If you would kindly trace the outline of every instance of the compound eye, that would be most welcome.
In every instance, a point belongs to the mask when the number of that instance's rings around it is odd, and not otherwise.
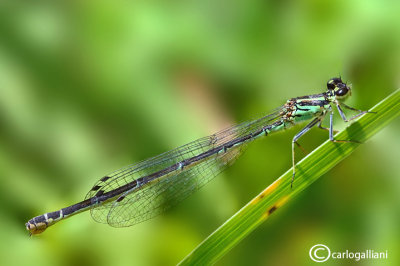
[[[327,88],[330,90],[334,90],[335,88],[338,84],[342,84],[343,83],[341,79],[342,78],[333,77],[335,78],[331,78],[327,83]]]
[[[333,83],[328,82],[327,84],[327,88],[330,90],[334,90],[335,88],[335,84]]]
[[[343,96],[347,94],[349,90],[347,89],[349,88],[345,87],[343,88],[342,88],[335,92],[337,93],[334,93],[338,96]]]

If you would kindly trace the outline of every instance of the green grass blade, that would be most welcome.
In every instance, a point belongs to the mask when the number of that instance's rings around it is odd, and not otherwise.
[[[273,212],[314,182],[338,163],[352,153],[361,144],[355,143],[332,143],[329,139],[300,161],[296,166],[296,176],[292,190],[290,186],[292,174],[292,169],[290,169],[228,220],[209,236],[186,257],[179,263],[182,265],[195,265],[213,264],[239,242],[268,218]],[[357,140],[361,142],[365,142],[400,114],[400,88],[370,110],[377,114],[366,114],[361,117],[344,130],[336,135],[334,139],[347,140]]]

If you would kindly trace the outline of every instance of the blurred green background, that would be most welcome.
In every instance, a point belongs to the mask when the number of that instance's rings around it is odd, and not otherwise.
[[[40,236],[29,238],[24,225],[29,218],[81,201],[95,182],[106,173],[163,152],[219,130],[230,124],[255,118],[282,104],[288,98],[325,91],[327,79],[340,75],[353,86],[353,97],[346,103],[357,108],[368,109],[400,86],[400,1],[241,1],[0,1],[0,256],[2,265],[175,265],[221,224],[291,166],[291,139],[300,126],[255,142],[234,165],[201,190],[164,215],[132,227],[117,229],[94,222],[88,213],[81,214],[51,227]],[[389,259],[385,261],[362,260],[361,265],[400,265],[400,234],[399,123],[397,119],[289,204],[280,210],[218,262],[218,265],[308,265],[312,263],[308,255],[311,246],[322,243],[334,250],[388,250]],[[327,132],[315,129],[301,141],[309,152],[327,138]],[[350,264],[354,261],[330,261],[326,265]],[[341,129],[345,124],[336,116],[335,128]]]

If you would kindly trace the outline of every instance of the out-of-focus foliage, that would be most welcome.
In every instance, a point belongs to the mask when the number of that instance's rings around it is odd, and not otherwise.
[[[327,79],[339,75],[353,84],[353,95],[347,104],[362,109],[367,109],[397,88],[400,82],[400,2],[394,1],[155,1],[5,1],[0,2],[0,254],[1,265],[164,265],[177,263],[212,231],[290,166],[290,139],[300,127],[257,141],[230,169],[193,196],[166,214],[130,228],[118,229],[95,223],[86,212],[52,227],[39,237],[29,238],[23,224],[33,216],[59,209],[82,199],[95,181],[106,173],[212,133],[232,123],[254,118],[283,103],[287,98],[324,91]],[[323,243],[336,250],[388,250],[390,263],[399,264],[400,257],[396,252],[400,247],[399,211],[400,167],[399,121],[396,121],[275,215],[220,261],[219,265],[310,265],[308,251],[313,244]],[[314,130],[301,141],[309,151],[328,137],[327,133]],[[336,128],[344,127],[336,116]]]

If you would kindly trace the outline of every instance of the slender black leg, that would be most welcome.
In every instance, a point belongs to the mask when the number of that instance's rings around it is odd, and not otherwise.
[[[324,127],[322,126],[322,122],[321,120],[318,124],[318,128],[321,129],[328,131],[330,130],[330,128]],[[333,131],[335,134],[339,132],[340,131],[334,130]]]
[[[333,111],[331,111],[330,114],[330,118],[329,133],[329,138],[332,142],[334,140],[333,136],[334,132],[333,127]]]
[[[333,138],[333,110],[330,115],[330,126],[329,137],[330,141],[338,143],[361,143],[361,142],[354,140],[337,140]],[[354,116],[349,119],[347,119],[341,108],[339,104],[337,102],[337,108],[340,114],[340,115],[345,122],[351,121],[357,117],[361,116],[363,114],[369,112],[367,111],[362,111],[358,114]],[[358,109],[357,111],[359,111]]]
[[[332,120],[332,108],[333,107],[329,106],[329,109],[322,114],[324,115],[322,115],[318,124],[318,128],[325,130],[327,130],[329,133],[331,130],[332,129],[325,127],[323,127],[322,124],[323,121],[327,112],[330,112],[330,120]],[[334,133],[336,133],[339,131],[333,130]]]
[[[331,132],[331,129],[326,127],[323,127],[322,125],[323,117],[318,124],[318,128],[325,130],[328,130],[326,131]],[[331,110],[330,111],[330,120],[332,120],[332,118],[333,114]],[[334,130],[333,131],[334,135],[335,134],[339,132],[340,131]]]
[[[354,108],[347,105],[343,103],[340,103],[342,106],[350,110],[357,111],[361,113],[377,113],[375,112],[369,111],[365,111],[357,109]]]
[[[343,121],[344,120],[345,122],[349,122],[348,121],[339,104],[338,102],[336,105],[340,115]]]
[[[300,146],[297,142],[298,139],[306,133],[319,122],[321,121],[321,117],[317,117],[308,124],[299,132],[295,135],[292,141],[292,162],[293,172],[291,184],[291,189],[292,187],[295,175],[295,146],[294,146],[295,144],[299,146]]]
[[[375,112],[363,111],[359,110],[346,105],[342,103],[339,104],[337,101],[336,105],[340,115],[342,119],[346,122],[348,122],[366,113],[373,113]],[[361,112],[348,119],[346,117],[341,107],[342,104],[345,108],[355,111],[358,111]]]

